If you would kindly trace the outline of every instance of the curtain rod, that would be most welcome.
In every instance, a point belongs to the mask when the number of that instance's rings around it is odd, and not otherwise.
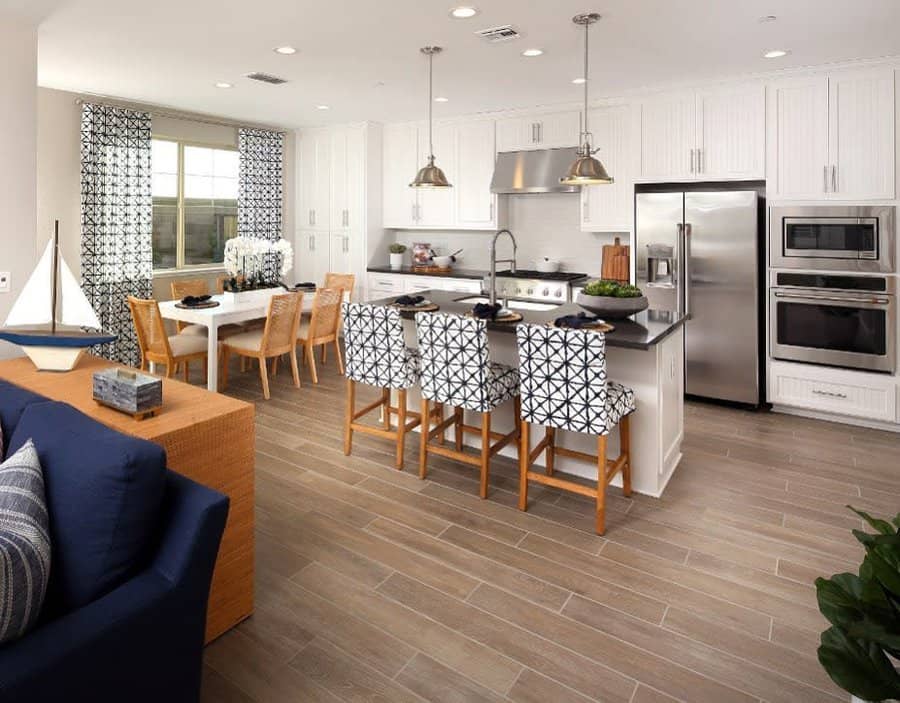
[[[232,128],[244,128],[264,129],[286,135],[287,130],[257,123],[232,121],[222,118],[216,118],[164,108],[160,108],[140,103],[136,103],[125,100],[114,100],[109,98],[89,96],[85,98],[76,98],[75,103],[79,105],[89,103],[134,110],[145,111],[157,116],[190,121],[217,126]]]

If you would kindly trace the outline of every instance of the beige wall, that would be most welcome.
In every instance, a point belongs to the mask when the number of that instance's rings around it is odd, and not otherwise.
[[[0,13],[0,144],[0,213],[3,219],[0,228],[0,271],[11,273],[11,292],[0,294],[0,325],[4,321],[13,303],[27,280],[36,261],[35,231],[36,137],[36,112],[37,39],[35,27],[12,19]],[[19,349],[0,340],[0,358],[20,355]]]
[[[91,97],[45,88],[37,88],[37,247],[41,248],[52,234],[54,219],[60,219],[61,252],[77,277],[80,270],[80,130],[81,108],[77,100]],[[237,146],[237,127],[218,125],[185,118],[158,115],[153,118],[153,135],[203,143]],[[284,157],[284,231],[291,240],[294,229],[294,169],[294,133],[287,130]],[[154,295],[161,299],[169,299],[169,286],[172,276],[159,276],[154,279]],[[212,280],[217,273],[210,273],[208,277]],[[193,273],[178,275],[196,277]],[[144,107],[152,112],[152,106]]]

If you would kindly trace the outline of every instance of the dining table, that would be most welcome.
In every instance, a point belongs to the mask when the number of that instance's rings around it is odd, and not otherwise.
[[[217,294],[210,298],[219,304],[213,307],[181,307],[178,300],[159,302],[160,315],[166,319],[207,327],[207,346],[208,352],[207,375],[207,390],[214,392],[218,391],[219,329],[224,325],[241,323],[267,317],[270,296],[253,295],[244,297],[239,294],[237,300],[226,294]],[[312,308],[314,295],[307,294],[303,296],[302,310],[309,312]],[[283,289],[272,294],[284,293]]]

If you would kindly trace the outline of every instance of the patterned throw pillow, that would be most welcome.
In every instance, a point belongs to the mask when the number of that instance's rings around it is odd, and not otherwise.
[[[33,442],[29,439],[19,450],[0,465],[0,644],[22,637],[38,619],[44,599],[50,572],[51,551],[44,488],[43,473]]]

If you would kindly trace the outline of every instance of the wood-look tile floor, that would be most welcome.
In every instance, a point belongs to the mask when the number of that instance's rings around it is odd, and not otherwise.
[[[489,500],[477,499],[477,477],[472,468],[435,458],[427,482],[416,478],[417,434],[409,440],[406,469],[393,470],[391,444],[357,435],[352,457],[342,455],[343,382],[329,362],[315,387],[304,370],[302,389],[294,389],[283,372],[274,380],[272,401],[262,401],[257,373],[232,374],[228,393],[257,402],[257,604],[254,616],[206,648],[203,703],[299,701],[508,701],[530,703],[605,701],[644,703],[680,701],[800,703],[847,700],[821,669],[814,654],[824,622],[817,610],[812,582],[819,575],[855,569],[862,552],[849,531],[861,525],[845,504],[892,516],[900,506],[900,435],[773,414],[749,412],[696,403],[687,405],[684,457],[663,498],[625,497],[611,488],[605,539],[593,534],[592,503],[571,494],[535,486],[528,514],[516,510],[516,467],[507,459],[495,462]]]

